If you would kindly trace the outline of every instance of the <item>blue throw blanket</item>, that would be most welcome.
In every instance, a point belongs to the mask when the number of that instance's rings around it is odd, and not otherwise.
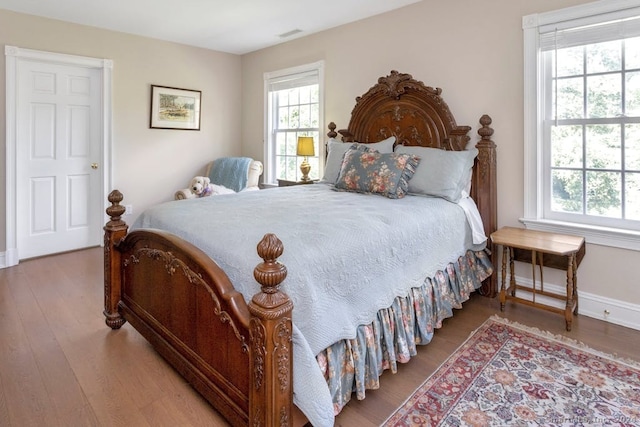
[[[247,186],[249,170],[252,159],[247,157],[225,157],[214,160],[209,176],[211,183],[224,186],[238,192],[242,190]]]

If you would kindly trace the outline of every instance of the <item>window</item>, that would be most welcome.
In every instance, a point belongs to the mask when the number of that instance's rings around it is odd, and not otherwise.
[[[525,36],[525,219],[527,227],[552,231],[572,231],[585,235],[590,242],[640,250],[640,1],[615,1],[597,2],[549,13],[526,16],[523,21]]]
[[[323,166],[323,146],[320,142],[323,105],[322,98],[323,62],[316,63],[265,74],[266,112],[265,182],[269,184],[275,184],[278,179],[298,181],[301,177],[300,165],[305,158],[297,156],[297,140],[299,136],[310,136],[314,138],[314,156],[308,157],[308,161],[311,166],[310,178],[319,179]]]

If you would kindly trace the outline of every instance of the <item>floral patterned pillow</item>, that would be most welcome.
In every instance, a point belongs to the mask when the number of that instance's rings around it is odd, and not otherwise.
[[[404,197],[408,190],[408,184],[420,161],[419,156],[403,153],[381,153],[361,145],[354,144],[344,155],[339,176],[335,185],[336,190],[381,194],[386,197],[394,199]]]

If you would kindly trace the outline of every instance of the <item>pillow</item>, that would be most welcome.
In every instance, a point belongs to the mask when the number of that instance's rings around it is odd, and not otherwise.
[[[421,160],[419,165],[409,184],[408,193],[441,197],[452,202],[457,203],[461,198],[463,190],[467,189],[470,183],[473,164],[478,151],[475,147],[469,150],[459,151],[451,151],[427,147],[403,146],[397,146],[395,151],[399,153],[406,153],[419,156]]]
[[[395,199],[404,197],[409,187],[409,181],[413,175],[420,161],[419,157],[410,154],[396,153],[382,153],[354,144],[344,155],[341,170],[335,185],[336,190],[350,191],[362,193],[371,193],[380,194],[389,198]]]
[[[332,184],[335,184],[340,172],[343,157],[346,152],[354,143],[347,143],[339,141],[331,138],[327,143],[327,148],[328,154],[326,159],[324,175],[322,181],[328,182]],[[382,153],[392,153],[394,144],[396,139],[394,135],[380,142],[367,144],[359,143],[354,144],[365,146]]]

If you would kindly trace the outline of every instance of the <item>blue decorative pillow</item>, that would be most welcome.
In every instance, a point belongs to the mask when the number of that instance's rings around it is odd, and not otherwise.
[[[391,199],[402,198],[407,193],[409,182],[421,160],[418,156],[400,153],[381,153],[363,146],[354,144],[344,155],[339,176],[334,187],[338,190],[380,194]]]
[[[340,173],[343,156],[346,152],[354,143],[350,144],[332,139],[327,142],[327,149],[328,153],[325,162],[325,170],[322,180],[330,183],[334,185]],[[376,150],[382,153],[392,153],[393,151],[394,144],[396,140],[395,136],[392,136],[380,142],[372,143],[355,143],[356,144]]]
[[[394,152],[416,155],[422,159],[410,183],[408,190],[410,194],[426,195],[436,197],[440,197],[455,203],[459,202],[463,191],[468,191],[470,185],[472,168],[478,151],[475,147],[469,150],[459,151],[450,151],[427,147],[397,146]]]

